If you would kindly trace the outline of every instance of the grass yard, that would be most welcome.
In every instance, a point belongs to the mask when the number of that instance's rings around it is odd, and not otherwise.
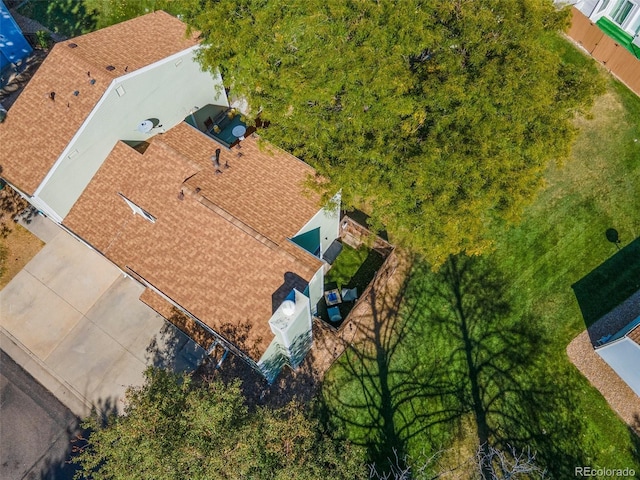
[[[632,290],[640,272],[640,256],[632,254],[622,262],[605,267],[606,275],[591,275],[619,250],[604,234],[613,227],[619,234],[620,246],[635,252],[640,230],[640,99],[620,84],[608,78],[606,93],[598,98],[590,116],[576,120],[579,132],[571,157],[562,166],[551,165],[545,175],[546,186],[516,225],[494,227],[495,250],[481,257],[455,257],[437,273],[417,264],[402,291],[402,314],[376,315],[369,339],[344,354],[326,376],[322,395],[330,420],[344,427],[352,441],[367,446],[370,459],[382,463],[395,451],[408,454],[414,463],[443,448],[441,459],[449,467],[474,451],[474,447],[486,440],[499,447],[531,447],[552,478],[573,478],[576,465],[640,469],[640,439],[614,414],[599,394],[570,363],[564,349],[602,310],[616,305]],[[587,319],[583,315],[572,286],[586,277],[591,291],[605,291],[608,304],[586,304]],[[591,63],[576,50],[564,45],[569,61],[579,64]]]
[[[384,257],[375,251],[363,246],[356,249],[346,244],[343,244],[343,249],[327,274],[325,280],[325,285],[335,285],[337,289],[346,288],[358,288],[358,292],[362,293],[374,276],[376,272],[384,262]]]
[[[37,21],[52,31],[66,37],[71,37],[91,32],[96,29],[96,21],[93,15],[88,12],[83,1],[55,0],[46,1],[34,0],[30,0],[23,3],[18,10],[18,13]]]
[[[362,294],[386,259],[379,253],[363,245],[356,249],[346,244],[343,244],[343,249],[333,264],[331,268],[325,277],[325,291],[336,288],[340,290],[344,288],[356,288],[358,296]],[[338,305],[342,318],[345,319],[354,305],[354,302],[344,302]],[[330,318],[328,317],[326,302],[323,299],[318,305],[318,316],[326,321]]]

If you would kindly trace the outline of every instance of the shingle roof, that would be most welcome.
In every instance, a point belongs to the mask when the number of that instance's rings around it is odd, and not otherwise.
[[[638,325],[630,332],[629,332],[627,336],[637,344],[640,345],[640,325]]]
[[[187,39],[185,23],[163,12],[159,11],[85,35],[55,45],[37,72],[12,107],[5,121],[0,127],[0,164],[3,168],[2,175],[17,187],[30,194],[34,192],[106,90],[113,79],[125,74],[125,67],[129,73],[196,45],[197,41],[193,35]],[[105,70],[108,65],[116,67],[111,71]],[[55,92],[55,101],[50,98],[50,92]],[[69,44],[76,44],[76,48],[70,48]]]
[[[189,178],[185,183],[193,189],[199,188],[201,195],[274,242],[281,243],[286,238],[293,236],[318,210],[318,197],[300,185],[316,172],[307,164],[286,152],[270,144],[259,142],[256,136],[251,136],[232,150],[221,148],[220,164],[228,166],[222,175],[210,175],[212,160],[216,147],[209,137],[193,128],[186,123],[182,123],[163,135],[162,141],[204,167],[201,172]],[[290,206],[284,211],[279,210],[283,204]]]
[[[233,330],[242,332],[245,344],[253,347],[247,352],[257,361],[273,337],[268,324],[273,311],[292,287],[303,288],[323,263],[288,241],[319,209],[317,196],[302,196],[303,184],[312,170],[297,159],[275,148],[270,155],[260,150],[256,138],[246,138],[240,150],[223,151],[221,164],[228,162],[229,168],[217,175],[209,158],[219,146],[216,142],[184,123],[165,134],[153,138],[145,153],[141,154],[122,142],[118,142],[63,223],[123,268],[132,270],[218,332],[233,338]],[[133,213],[118,193],[122,194],[157,218],[154,224]],[[198,194],[193,191],[195,184],[204,186]],[[278,171],[283,181],[276,185]],[[182,189],[184,193],[182,200],[177,197]],[[253,192],[247,182],[253,182]]]

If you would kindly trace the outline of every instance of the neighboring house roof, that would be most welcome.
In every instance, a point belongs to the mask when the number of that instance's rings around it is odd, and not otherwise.
[[[0,131],[0,164],[3,168],[3,176],[15,186],[30,194],[34,192],[114,79],[197,45],[195,34],[187,38],[185,24],[165,12],[158,11],[55,45],[37,72],[12,107]],[[55,91],[55,99],[51,100],[50,93]],[[106,70],[107,66],[114,66],[114,70]]]
[[[313,170],[298,159],[272,146],[262,150],[253,135],[231,151],[222,148],[221,160],[223,174],[216,174],[210,158],[219,146],[215,141],[184,122],[164,134],[153,137],[143,155],[122,141],[117,144],[63,222],[68,227],[125,270],[133,271],[216,331],[224,334],[233,328],[242,330],[249,355],[258,360],[273,338],[267,321],[293,287],[303,290],[306,284],[323,263],[289,241],[319,209],[318,195],[303,195],[304,183]],[[157,218],[155,224],[133,213],[119,193]]]
[[[32,49],[24,37],[17,24],[3,2],[0,0],[0,74],[6,68],[14,64],[18,64],[31,53]],[[0,81],[0,86],[2,85],[2,81]]]

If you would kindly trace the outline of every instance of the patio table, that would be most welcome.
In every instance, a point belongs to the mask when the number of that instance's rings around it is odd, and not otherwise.
[[[337,289],[331,289],[333,290],[326,291],[324,294],[325,299],[327,306],[331,306],[336,305],[342,303],[342,301],[339,290]]]

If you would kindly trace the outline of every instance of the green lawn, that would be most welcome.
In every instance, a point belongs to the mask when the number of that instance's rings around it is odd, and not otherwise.
[[[32,0],[23,3],[18,10],[18,13],[37,21],[52,31],[59,34],[67,37],[71,37],[94,31],[96,28],[96,23],[95,14],[86,9],[84,1],[72,0],[52,0],[46,1]]]
[[[325,285],[335,285],[339,288],[357,288],[360,294],[367,286],[384,261],[383,256],[363,245],[357,249],[343,243],[343,249],[335,261],[325,278]]]
[[[188,3],[172,0],[29,0],[22,3],[17,12],[37,21],[52,31],[66,37],[72,37],[88,33],[157,10],[163,10],[173,15],[184,13],[184,9],[188,7]]]
[[[456,257],[437,274],[418,264],[402,293],[401,315],[377,315],[367,341],[346,353],[327,375],[321,394],[331,421],[344,425],[351,439],[368,447],[370,458],[382,463],[395,449],[416,459],[445,447],[459,453],[445,453],[444,460],[471,453],[479,441],[486,439],[499,446],[530,447],[538,452],[538,462],[548,468],[552,478],[572,478],[574,466],[631,467],[640,472],[640,439],[612,412],[602,397],[568,361],[565,349],[572,339],[605,310],[613,307],[637,287],[640,264],[636,240],[640,234],[640,99],[614,80],[608,80],[606,93],[599,97],[590,115],[575,121],[580,130],[570,159],[560,166],[551,165],[545,175],[546,186],[516,225],[494,227],[495,250],[479,258]],[[604,233],[613,227],[619,234],[620,246],[631,253],[621,261],[609,260],[618,250]],[[584,318],[573,285],[600,293],[601,300],[583,302]],[[565,47],[570,61],[583,65],[588,61],[573,48]]]

